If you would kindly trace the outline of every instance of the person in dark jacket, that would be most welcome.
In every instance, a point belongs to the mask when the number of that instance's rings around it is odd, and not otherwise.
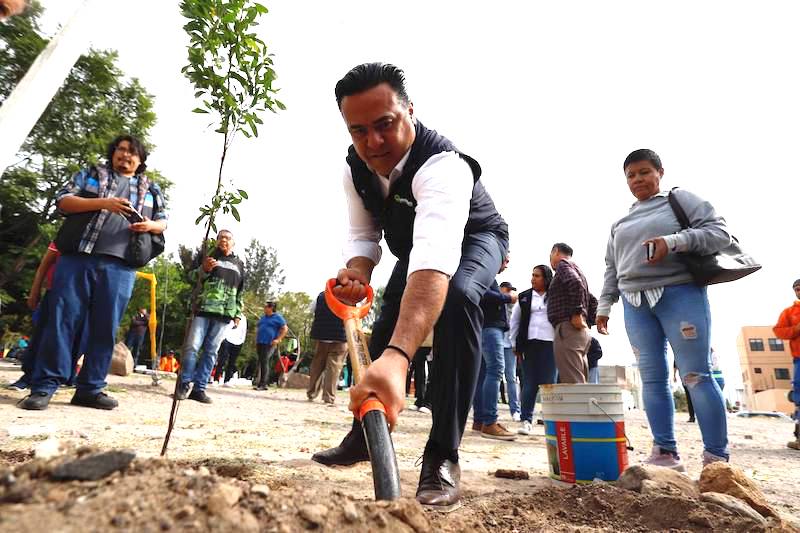
[[[385,290],[379,317],[374,324],[369,350],[376,359],[365,372],[362,380],[350,390],[350,409],[356,412],[371,394],[385,404],[387,421],[393,426],[405,406],[404,389],[410,360],[433,327],[434,331],[432,377],[432,426],[422,459],[422,466],[416,497],[420,504],[440,510],[452,510],[460,504],[460,472],[458,450],[468,416],[479,368],[482,315],[479,302],[497,274],[508,247],[508,227],[482,183],[480,165],[443,136],[419,123],[405,88],[405,74],[397,66],[381,63],[365,63],[350,70],[336,85],[336,100],[353,143],[348,152],[343,180],[349,214],[349,240],[345,250],[345,267],[337,273],[336,297],[349,304],[362,300],[381,254],[380,241],[382,236],[397,261]],[[328,465],[346,465],[370,459],[360,423],[356,421],[340,446],[314,454],[313,460]]]
[[[505,356],[503,346],[504,333],[509,329],[506,305],[517,301],[517,295],[513,292],[506,293],[501,291],[496,279],[483,296],[480,304],[484,315],[482,334],[482,355],[484,364],[483,381],[479,380],[473,401],[474,421],[473,430],[477,430],[480,423],[481,437],[498,440],[515,440],[516,435],[497,422],[498,415],[497,408],[499,391],[505,365]],[[502,273],[507,267],[510,258],[507,254],[498,273]]]
[[[140,308],[132,318],[130,324],[128,332],[126,336],[126,344],[130,350],[134,360],[134,364],[138,364],[139,360],[139,355],[147,332],[149,320],[149,314],[144,308]]]
[[[320,292],[314,305],[314,316],[310,336],[315,342],[315,354],[311,363],[309,387],[307,393],[308,401],[314,401],[322,391],[323,401],[329,405],[334,405],[338,380],[347,355],[347,347],[345,333],[342,320],[332,313],[325,301],[325,292]]]
[[[181,361],[180,385],[177,399],[182,400],[187,398],[206,404],[212,403],[205,390],[216,361],[216,356],[231,320],[238,325],[241,313],[244,282],[244,264],[233,252],[234,244],[233,234],[227,230],[221,230],[217,236],[216,248],[193,273],[202,276],[203,286],[198,312],[192,319],[191,328]],[[191,394],[188,388],[193,383]]]
[[[599,342],[596,338],[592,337],[590,346],[587,353],[588,367],[589,371],[588,378],[588,383],[598,384],[600,383],[599,364],[599,359],[602,358],[603,353],[602,348]]]

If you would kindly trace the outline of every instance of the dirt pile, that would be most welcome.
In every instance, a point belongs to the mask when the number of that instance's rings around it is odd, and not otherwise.
[[[136,459],[125,468],[96,481],[55,481],[54,476],[67,463],[102,456],[99,451],[85,446],[53,458],[35,458],[32,453],[0,453],[0,530],[18,532],[52,530],[79,532],[120,530],[137,531],[215,531],[264,532],[325,531],[386,532],[549,531],[791,531],[774,518],[762,523],[736,513],[711,501],[702,501],[680,495],[655,493],[643,494],[602,483],[570,487],[550,487],[527,494],[497,493],[468,497],[463,508],[448,515],[424,511],[412,498],[389,503],[357,500],[338,491],[315,487],[306,483],[267,483],[251,477],[252,471],[236,463],[179,462],[156,459]]]

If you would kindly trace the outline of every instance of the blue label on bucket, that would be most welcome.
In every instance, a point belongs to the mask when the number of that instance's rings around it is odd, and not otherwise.
[[[545,427],[549,464],[551,477],[567,482],[590,482],[596,478],[608,481],[616,480],[627,465],[627,457],[626,440],[624,434],[624,422],[591,422],[555,421],[545,420]]]

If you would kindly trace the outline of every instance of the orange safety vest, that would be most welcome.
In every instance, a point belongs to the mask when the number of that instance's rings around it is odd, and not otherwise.
[[[163,356],[160,360],[159,366],[159,370],[167,372],[177,372],[179,367],[179,363],[174,356]]]

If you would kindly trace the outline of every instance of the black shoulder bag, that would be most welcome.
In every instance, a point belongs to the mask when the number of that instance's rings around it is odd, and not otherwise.
[[[742,250],[736,237],[732,236],[732,242],[728,247],[714,254],[704,255],[688,252],[678,254],[679,259],[684,263],[693,277],[696,284],[702,286],[733,281],[737,280],[758,270],[762,267],[748,254]],[[674,189],[668,195],[669,203],[682,229],[687,229],[691,227],[688,217],[673,193]]]
[[[137,232],[131,232],[130,240],[126,253],[126,257],[125,261],[131,266],[137,268],[145,266],[154,258],[164,252],[165,246],[165,239],[163,233],[155,234],[148,232],[139,233]],[[155,202],[156,195],[151,186],[149,191]]]
[[[61,225],[54,240],[56,248],[63,254],[77,253],[86,228],[99,211],[87,211],[85,212],[75,213],[66,215],[64,220]],[[98,198],[97,194],[85,191],[81,191],[75,195],[84,198]]]

